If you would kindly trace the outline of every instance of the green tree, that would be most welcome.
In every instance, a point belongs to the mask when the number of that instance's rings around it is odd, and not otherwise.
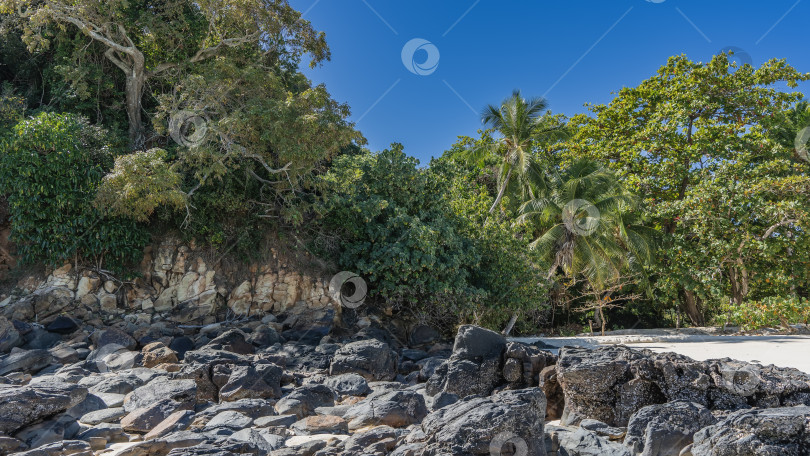
[[[88,262],[97,267],[119,268],[127,261],[137,259],[149,238],[143,227],[129,220],[107,216],[93,206],[93,199],[104,174],[112,164],[113,155],[106,144],[105,132],[77,116],[43,113],[14,127],[12,135],[3,139],[0,156],[0,194],[7,194],[11,224],[11,236],[16,245],[20,261],[27,262],[43,261],[52,265],[61,265],[64,261]]]
[[[233,55],[230,51],[251,53],[269,67],[280,62],[295,65],[304,53],[312,55],[312,66],[330,57],[323,32],[316,32],[286,0],[271,1],[255,0],[207,0],[199,1],[177,0],[154,2],[147,0],[138,1],[116,0],[101,2],[94,0],[58,0],[43,2],[32,0],[1,0],[0,13],[15,14],[23,19],[24,41],[33,49],[49,46],[48,24],[74,28],[105,49],[103,55],[125,75],[125,106],[129,122],[129,137],[134,150],[145,144],[142,110],[144,91],[148,84],[199,63],[218,57]]]
[[[316,208],[323,216],[323,236],[335,239],[330,243],[339,247],[339,266],[358,274],[370,283],[370,295],[385,298],[391,303],[401,302],[418,309],[440,304],[447,308],[454,299],[472,299],[481,292],[469,283],[471,271],[478,265],[479,257],[473,242],[460,233],[462,227],[443,198],[446,188],[442,180],[434,178],[429,171],[418,168],[418,161],[404,154],[401,144],[394,144],[391,148],[378,153],[338,157],[324,178],[325,188],[323,200]]]
[[[547,108],[547,101],[540,97],[524,99],[519,91],[515,90],[510,97],[506,98],[499,106],[488,105],[482,114],[482,122],[500,135],[495,141],[479,143],[464,152],[469,159],[480,162],[490,155],[495,155],[499,158],[497,166],[498,186],[496,197],[489,209],[489,214],[493,213],[500,203],[507,189],[516,180],[524,184],[531,174],[536,174],[540,168],[533,154],[537,142],[548,142],[564,136],[565,132],[553,117],[543,115]]]
[[[646,282],[645,268],[654,262],[655,231],[639,223],[639,199],[625,190],[619,183],[616,175],[592,160],[579,160],[561,171],[551,170],[537,186],[534,197],[521,206],[518,222],[532,225],[537,235],[530,245],[550,280],[559,275],[563,281],[573,284],[580,278],[584,279],[593,299],[603,331],[605,322],[604,307],[607,301],[614,303],[627,297],[607,296],[629,282]]]
[[[705,324],[705,307],[716,300],[717,277],[730,277],[733,262],[723,261],[724,255],[711,248],[711,239],[695,230],[696,224],[684,223],[684,205],[723,201],[730,182],[739,187],[757,187],[769,178],[768,163],[787,159],[794,153],[772,138],[771,130],[783,121],[783,112],[801,98],[801,94],[780,91],[776,86],[782,84],[793,87],[810,76],[799,72],[782,60],[770,60],[757,69],[748,64],[736,69],[726,54],[720,54],[707,63],[693,62],[682,56],[673,57],[652,77],[633,88],[623,88],[609,105],[590,106],[593,116],[580,115],[571,120],[579,131],[566,152],[573,157],[588,156],[604,162],[617,172],[631,190],[643,196],[653,222],[665,232],[666,249],[656,284],[657,299],[663,302],[678,302],[695,325]],[[750,239],[764,235],[769,227],[782,221],[782,216],[771,214],[744,234]],[[727,216],[728,226],[742,227],[728,211],[713,212],[710,207],[702,207],[703,213]],[[796,169],[783,163],[773,165],[791,174]],[[706,187],[708,180],[722,185]],[[743,238],[728,243],[739,246]],[[694,266],[705,261],[705,269]],[[783,229],[768,235],[780,236]],[[716,192],[710,196],[702,192]]]

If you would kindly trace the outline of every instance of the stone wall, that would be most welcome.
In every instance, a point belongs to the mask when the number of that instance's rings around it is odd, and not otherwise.
[[[35,321],[51,317],[39,314],[58,308],[62,313],[75,313],[77,317],[99,317],[104,321],[128,315],[144,324],[162,320],[183,324],[206,324],[239,317],[271,314],[284,317],[286,327],[293,330],[300,329],[311,330],[313,326],[331,327],[340,320],[340,305],[328,295],[328,280],[311,276],[289,268],[275,253],[266,263],[216,269],[206,261],[203,250],[183,243],[172,237],[166,237],[157,244],[147,247],[136,278],[130,281],[122,281],[102,271],[83,270],[77,275],[69,263],[51,272],[45,281],[32,286],[31,281],[20,286],[29,292],[28,301],[36,301],[38,296],[47,303],[53,300],[47,296],[58,294],[63,302],[67,297],[72,300],[71,312],[62,305],[41,304],[38,313],[36,304],[31,304]],[[8,307],[20,300],[24,296],[9,296],[0,303],[4,314],[12,312]],[[16,312],[21,316],[30,314],[26,307]]]

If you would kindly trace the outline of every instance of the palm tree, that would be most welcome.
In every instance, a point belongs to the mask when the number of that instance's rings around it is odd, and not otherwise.
[[[540,235],[528,246],[537,253],[540,264],[548,271],[547,276],[551,280],[557,273],[569,279],[584,278],[595,292],[608,290],[616,281],[629,274],[638,275],[644,281],[643,266],[652,262],[655,231],[638,223],[638,198],[624,190],[613,173],[592,160],[578,160],[563,172],[557,171],[547,173],[534,187],[535,196],[520,207],[519,223],[533,223]]]
[[[472,161],[483,162],[486,157],[494,155],[498,157],[498,190],[497,195],[489,210],[490,215],[500,203],[508,187],[516,181],[525,184],[534,176],[541,172],[541,168],[533,157],[533,148],[540,144],[546,144],[553,140],[567,137],[565,129],[558,125],[554,119],[544,114],[548,106],[547,101],[541,97],[535,97],[527,100],[523,98],[519,90],[515,90],[510,97],[506,98],[499,106],[487,105],[482,114],[482,123],[498,132],[500,137],[495,143],[473,148],[465,152],[465,159]]]

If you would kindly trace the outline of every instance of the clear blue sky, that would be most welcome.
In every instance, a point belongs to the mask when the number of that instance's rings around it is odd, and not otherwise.
[[[583,103],[607,103],[614,92],[625,86],[634,86],[652,75],[670,56],[683,53],[693,60],[704,61],[730,45],[745,51],[756,65],[772,58],[785,58],[801,71],[810,72],[810,52],[806,41],[810,11],[810,0],[585,0],[581,1],[503,0],[290,0],[318,29],[326,32],[333,60],[305,73],[316,83],[324,82],[334,98],[352,106],[352,119],[369,141],[370,150],[381,150],[393,142],[404,143],[406,152],[426,164],[430,157],[440,155],[461,135],[473,135],[481,126],[478,114],[487,103],[498,103],[517,87],[527,95],[545,95],[553,112],[571,115],[585,111]],[[431,74],[413,74],[403,63],[402,48],[414,38],[430,41],[438,52],[438,67],[414,71]],[[425,62],[434,48],[416,45],[414,59],[405,58],[408,64]],[[799,88],[810,95],[810,83]]]

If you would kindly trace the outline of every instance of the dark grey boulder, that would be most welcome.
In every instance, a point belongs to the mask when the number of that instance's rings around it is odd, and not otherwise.
[[[330,388],[324,385],[313,384],[299,387],[276,403],[275,408],[279,415],[294,414],[300,419],[315,413],[315,408],[326,406],[334,406],[335,394]]]
[[[357,374],[351,373],[329,377],[324,381],[324,385],[328,386],[338,394],[341,395],[360,396],[365,395],[371,391],[365,378]]]
[[[0,360],[0,375],[4,375],[13,372],[21,372],[32,375],[39,372],[50,365],[54,361],[52,355],[46,350],[37,349],[35,350],[17,350]]]
[[[503,336],[493,331],[470,325],[464,325],[459,328],[454,345],[452,355],[447,361],[437,368],[428,381],[426,387],[426,392],[430,395],[435,395],[441,392],[455,394],[462,398],[471,395],[489,395],[502,380],[503,354],[506,347],[506,341]]]
[[[562,424],[576,424],[584,418],[596,419],[614,426],[625,426],[633,414],[645,406],[677,401],[695,402],[713,410],[735,410],[754,407],[761,408],[801,405],[810,405],[810,376],[795,369],[765,366],[726,359],[699,361],[673,353],[654,353],[648,350],[633,350],[623,346],[612,346],[593,349],[562,347],[556,369],[557,379],[565,397],[565,409],[562,418]]]
[[[24,427],[44,418],[63,412],[84,400],[87,394],[87,389],[76,384],[52,382],[30,386],[14,387],[0,387],[0,432],[8,435]]]
[[[134,411],[135,409],[147,407],[162,400],[171,399],[177,402],[182,403],[195,404],[197,388],[195,381],[186,379],[182,380],[170,380],[163,377],[159,377],[145,385],[134,390],[127,398],[124,404],[124,410],[128,412]]]
[[[629,447],[634,454],[640,454],[644,456],[678,456],[685,447],[691,444],[695,433],[703,428],[714,424],[716,420],[710,411],[700,404],[687,402],[673,402],[644,407],[630,417],[624,444]]]
[[[96,349],[100,349],[108,345],[113,345],[125,348],[131,351],[137,347],[137,341],[125,332],[115,328],[108,328],[101,331],[96,332],[91,335],[91,339],[96,347]]]
[[[618,442],[614,442],[607,438],[599,435],[595,432],[582,428],[575,428],[555,426],[547,426],[546,432],[549,437],[547,444],[549,450],[549,454],[564,456],[632,456],[631,451],[625,446]]]
[[[370,426],[376,426],[383,425],[398,428],[420,423],[428,413],[424,398],[421,394],[413,391],[389,391],[380,394],[376,393],[370,394],[367,398],[348,409],[342,417],[349,421],[348,428],[352,430]]]
[[[397,355],[386,343],[373,339],[348,343],[335,353],[330,368],[330,376],[348,373],[355,373],[364,377],[369,381],[392,380],[397,376]]]
[[[283,374],[282,368],[272,363],[242,366],[228,365],[218,365],[214,367],[213,381],[219,388],[219,397],[221,401],[233,401],[241,399],[254,399],[277,398],[281,396],[281,389],[280,385]],[[222,385],[221,380],[227,377],[227,381]]]
[[[52,443],[27,451],[18,453],[13,453],[17,456],[93,456],[94,453],[88,443],[80,440],[64,440]]]
[[[694,443],[689,451],[692,456],[805,456],[810,454],[810,407],[806,406],[766,409],[743,410],[732,413],[722,420],[697,432],[694,436]]]
[[[9,320],[4,317],[0,316],[0,353],[5,353],[9,351],[13,348],[19,346],[23,343],[23,339],[20,333]]]
[[[423,446],[413,454],[422,456],[435,455],[488,455],[506,451],[510,447],[525,456],[545,456],[544,431],[545,396],[539,388],[528,389],[502,391],[487,397],[470,397],[431,413],[423,420],[419,429],[411,433],[408,443],[419,443]]]

